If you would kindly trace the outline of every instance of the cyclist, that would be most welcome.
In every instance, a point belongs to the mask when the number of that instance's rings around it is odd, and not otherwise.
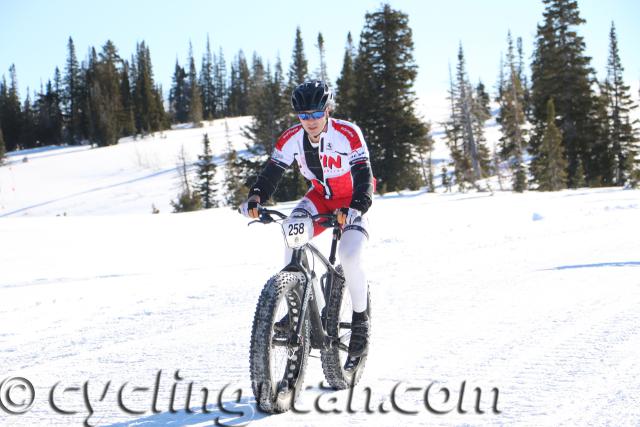
[[[364,247],[369,237],[369,222],[366,213],[371,206],[375,180],[371,169],[368,150],[361,131],[357,125],[330,117],[335,105],[333,93],[325,81],[313,80],[298,85],[293,91],[291,99],[292,108],[298,116],[299,123],[285,131],[278,139],[272,154],[249,192],[249,197],[242,207],[243,215],[253,218],[258,218],[258,206],[266,202],[274,193],[285,170],[296,160],[301,173],[312,185],[293,211],[303,210],[312,215],[335,212],[339,223],[344,227],[339,249],[339,255],[353,306],[351,339],[349,345],[349,357],[359,357],[367,352],[369,340],[369,320],[367,312],[367,278],[362,264]],[[314,237],[326,229],[315,223]],[[286,263],[290,260],[292,250],[286,249]]]

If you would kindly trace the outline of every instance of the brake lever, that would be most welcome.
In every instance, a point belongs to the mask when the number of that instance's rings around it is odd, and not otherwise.
[[[257,223],[267,224],[271,223],[275,221],[269,214],[262,214],[259,219],[254,220],[248,223],[248,226],[252,224]]]

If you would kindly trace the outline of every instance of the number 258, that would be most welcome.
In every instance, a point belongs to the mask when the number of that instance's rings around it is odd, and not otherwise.
[[[289,235],[294,235],[303,234],[304,232],[304,224],[302,223],[298,224],[289,224]]]

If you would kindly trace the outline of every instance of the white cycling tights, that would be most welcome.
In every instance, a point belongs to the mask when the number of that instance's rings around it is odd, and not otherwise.
[[[366,274],[364,269],[363,262],[364,258],[363,253],[368,240],[364,233],[356,229],[349,229],[344,232],[339,243],[339,247],[338,252],[341,264],[343,268],[346,281],[351,297],[353,311],[360,312],[367,310],[367,291],[368,291]],[[285,247],[285,265],[290,262],[292,253],[291,249]]]
[[[363,253],[368,239],[360,230],[351,229],[344,232],[339,244],[339,255],[344,271],[346,282],[350,292],[353,310],[357,312],[364,312],[367,308],[367,279],[363,264],[364,258]]]

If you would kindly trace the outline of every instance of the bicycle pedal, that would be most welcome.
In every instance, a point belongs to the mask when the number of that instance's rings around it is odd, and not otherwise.
[[[278,385],[277,389],[278,394],[284,395],[288,393],[289,391],[289,381],[282,379]]]
[[[360,357],[348,357],[347,361],[346,361],[344,369],[347,371],[353,370],[359,365],[360,361]]]

